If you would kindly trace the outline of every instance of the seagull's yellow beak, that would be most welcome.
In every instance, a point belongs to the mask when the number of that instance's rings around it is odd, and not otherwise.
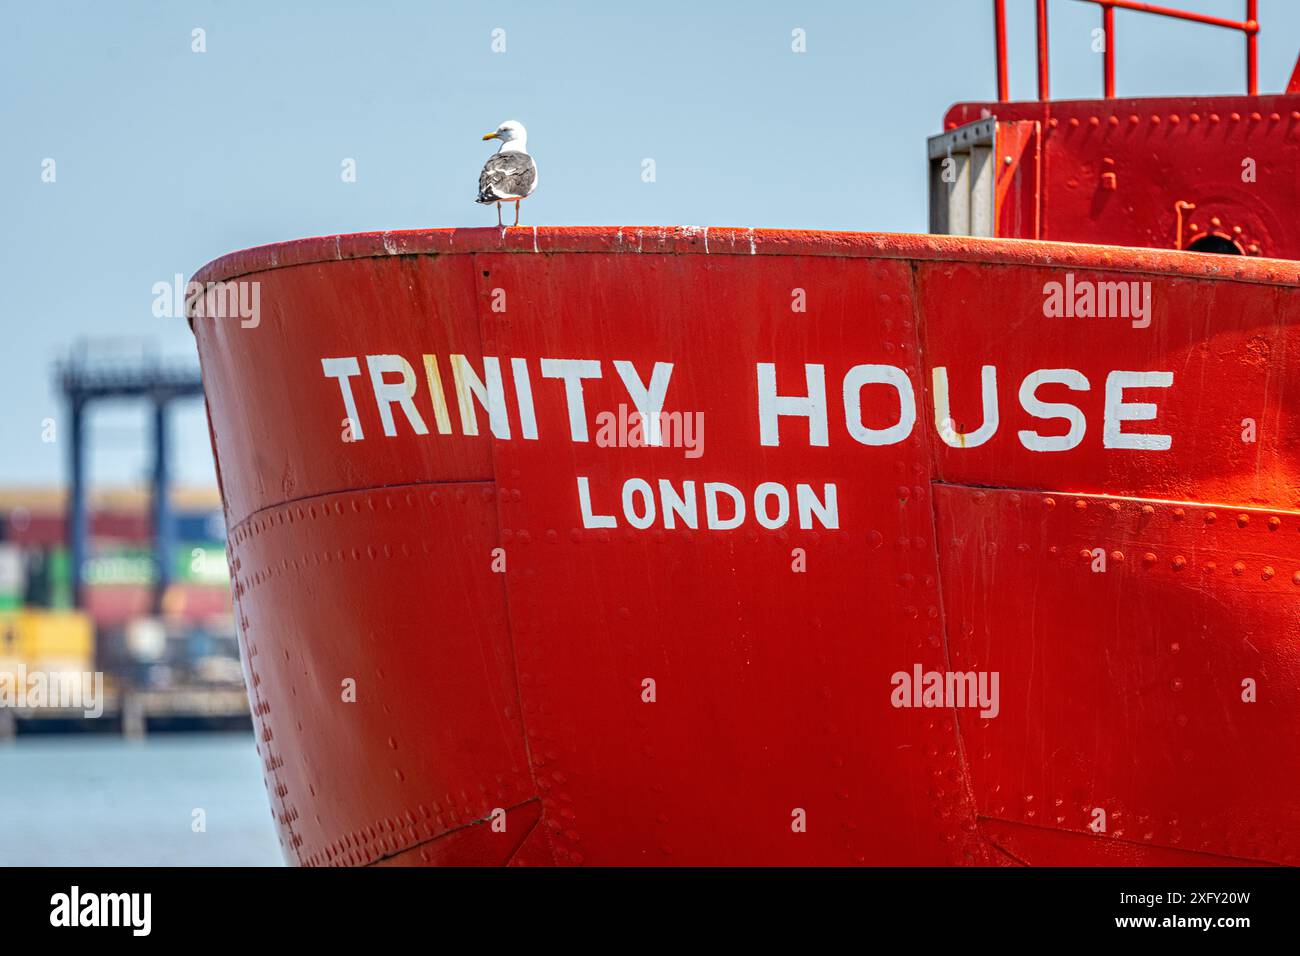
[[[493,139],[498,138],[499,133],[494,131],[483,135],[481,140],[485,141]]]

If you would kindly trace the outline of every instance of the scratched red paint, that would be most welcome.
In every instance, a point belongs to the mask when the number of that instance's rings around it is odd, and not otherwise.
[[[1295,863],[1300,849],[1300,439],[1293,405],[1300,319],[1296,197],[1300,102],[1290,95],[955,105],[945,126],[996,116],[995,232],[1004,237],[1108,243],[1100,246],[923,236],[646,227],[415,231],[308,239],[234,253],[204,268],[196,279],[259,281],[265,310],[256,329],[220,319],[194,319],[228,524],[242,647],[267,784],[288,860],[304,864],[1211,864]],[[643,384],[657,362],[672,363],[664,410],[703,414],[702,453],[581,441],[575,430],[634,400],[613,363],[627,361]],[[682,495],[690,482],[836,496],[830,522],[791,512],[778,522],[666,527],[664,481]],[[997,673],[1001,690],[996,717],[975,709],[894,707],[891,677],[912,668]],[[1150,311],[1135,317],[1049,317],[1048,284],[1151,283]],[[778,416],[773,442],[760,427],[765,362],[776,394],[795,397],[824,381],[824,439],[810,418]],[[453,378],[467,368],[492,400],[491,362],[501,369],[500,419],[458,408]],[[587,360],[582,405],[546,369],[554,360]],[[619,493],[639,480],[659,510],[643,531]],[[1236,244],[1241,259],[1177,253],[1210,235]],[[381,392],[393,379],[366,367],[370,359],[411,375],[411,392]],[[1033,399],[1072,404],[1079,421],[1052,420]],[[353,402],[360,440],[344,442]]]
[[[1296,862],[1300,846],[1300,616],[1300,438],[1291,404],[1300,387],[1300,269],[1294,262],[1033,242],[861,234],[628,227],[426,231],[322,238],[234,253],[195,277],[260,281],[262,321],[194,320],[226,512],[241,640],[266,780],[288,860],[296,863],[831,864]],[[630,529],[618,502],[624,480],[725,481],[747,492],[763,481],[838,486],[839,528]],[[705,454],[689,459],[680,448],[614,448],[572,441],[562,382],[540,376],[541,357],[599,360],[604,375],[584,382],[588,418],[629,400],[610,363],[628,359],[645,379],[655,361],[674,363],[665,409],[704,412]],[[514,381],[506,375],[511,439],[461,433],[447,364],[441,368],[455,429],[440,435],[420,359],[458,353],[482,375],[485,355],[528,361],[539,438],[524,440]],[[914,386],[917,421],[905,441],[873,448],[847,431],[840,383],[857,364],[896,365]],[[914,666],[1001,671],[1000,715],[891,707],[891,674]],[[1080,280],[1152,282],[1153,323],[1143,330],[1122,319],[1044,318],[1043,287],[1069,270]],[[1078,404],[1087,427],[1076,449],[1029,452],[1017,431],[1056,427],[1024,413],[1016,389],[1031,370],[1078,369],[1092,389],[1051,395]],[[1172,386],[1131,392],[1127,400],[1156,402],[1159,417],[1124,428],[1171,435],[1168,452],[1102,447],[1103,385],[1111,370],[1172,370]],[[805,419],[782,418],[779,447],[760,445],[755,365],[771,362],[780,394],[801,393],[806,363],[825,365],[829,441],[811,448]],[[418,436],[395,405],[397,434],[385,437],[365,373],[366,355],[401,354],[418,372],[414,402],[430,433]],[[997,366],[999,429],[980,447],[947,447],[935,428],[931,369],[948,368],[954,418],[966,432],[980,423],[980,367]],[[343,443],[340,383],[322,374],[322,357],[357,357],[356,399],[365,440]],[[899,416],[888,388],[863,391],[863,423],[883,429]],[[617,529],[584,528],[575,477],[589,477],[593,511],[618,516]],[[1079,555],[1096,547],[1111,556],[1104,574]],[[1259,681],[1259,703],[1240,702],[1244,677]],[[1258,442],[1242,443],[1242,419],[1257,420]],[[807,573],[792,573],[792,548],[806,551]],[[507,573],[492,572],[492,549],[505,548]],[[1097,807],[1108,813],[1107,833],[1089,830]],[[806,290],[807,312],[792,312],[792,289]],[[508,310],[493,312],[493,289],[506,289]],[[641,701],[645,677],[656,680],[656,702]],[[792,832],[794,810],[806,811],[807,832]],[[356,703],[340,699],[346,679],[356,681]]]

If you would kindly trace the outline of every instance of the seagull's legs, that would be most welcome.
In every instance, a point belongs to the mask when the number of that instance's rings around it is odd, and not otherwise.
[[[520,200],[515,200],[516,212],[514,225],[517,227],[519,224],[519,220]]]
[[[498,225],[499,227],[503,226],[501,211],[501,203],[497,201],[496,206],[498,213]]]

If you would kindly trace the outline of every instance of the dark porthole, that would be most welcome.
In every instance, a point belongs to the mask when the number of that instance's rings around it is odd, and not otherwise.
[[[1222,236],[1212,234],[1208,234],[1197,239],[1188,246],[1188,251],[1226,255],[1239,255],[1243,252],[1234,242]]]

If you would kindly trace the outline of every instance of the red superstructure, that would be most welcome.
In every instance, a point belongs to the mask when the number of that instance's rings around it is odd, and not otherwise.
[[[955,156],[957,175],[978,193],[982,163],[988,163],[987,227],[960,230],[947,229],[943,206],[932,193],[932,231],[959,231],[977,235],[1203,251],[1291,259],[1300,258],[1300,230],[1295,213],[1300,185],[1300,62],[1285,94],[1257,95],[1255,48],[1259,29],[1254,0],[1246,3],[1246,20],[1235,21],[1124,0],[1087,0],[1102,6],[1103,16],[1096,40],[1102,53],[1105,101],[1053,101],[1048,97],[1047,0],[1038,0],[1038,101],[1008,103],[1004,3],[995,0],[998,102],[957,104],[944,117],[948,135],[933,138],[931,160]],[[1246,95],[1115,99],[1115,8],[1156,13],[1243,32],[1246,39]],[[935,162],[934,186],[948,189]]]
[[[939,222],[1032,239],[667,227],[444,229],[314,238],[235,253],[202,269],[199,282],[260,282],[260,322],[194,316],[227,523],[241,645],[268,790],[288,860],[302,864],[1294,864],[1300,857],[1300,421],[1300,265],[1293,261],[1298,94],[1185,100],[963,105],[930,149]],[[930,700],[907,682],[933,673],[983,675],[994,700]],[[1258,161],[1257,191],[1234,192],[1238,149],[1216,166],[1215,149],[1243,142]],[[1188,253],[1201,227],[1242,245],[1240,256]],[[627,411],[664,412],[660,442],[627,433]],[[1197,230],[1170,231],[1177,198],[1192,204]],[[1145,170],[1154,152],[1172,180]]]

